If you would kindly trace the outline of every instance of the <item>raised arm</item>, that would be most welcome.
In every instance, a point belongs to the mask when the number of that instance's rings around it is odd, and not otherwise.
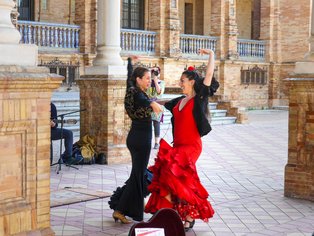
[[[133,55],[132,55],[128,57],[127,62],[128,60],[127,69],[127,89],[131,86],[133,85],[130,82],[130,81],[133,71],[133,64],[137,61],[138,61],[139,58],[137,56]]]
[[[209,55],[206,71],[206,74],[204,80],[204,85],[209,86],[211,85],[212,78],[214,73],[215,60],[215,56],[213,51],[210,49],[200,49],[199,51],[200,55],[205,55],[203,54]]]

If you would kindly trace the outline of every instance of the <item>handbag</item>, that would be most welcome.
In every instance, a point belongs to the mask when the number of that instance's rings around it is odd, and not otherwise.
[[[164,106],[162,106],[162,112],[161,112],[158,114],[157,114],[154,112],[151,113],[151,119],[156,121],[159,122],[163,122],[163,118],[164,114],[163,116],[164,110],[165,109]]]

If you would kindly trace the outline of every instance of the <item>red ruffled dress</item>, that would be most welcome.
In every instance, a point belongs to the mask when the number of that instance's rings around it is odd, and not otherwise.
[[[208,193],[202,185],[198,176],[195,164],[202,151],[202,142],[192,112],[194,105],[194,99],[190,99],[180,112],[179,105],[181,101],[173,108],[174,124],[174,144],[172,148],[165,140],[161,139],[159,151],[155,160],[155,164],[149,168],[153,173],[152,183],[148,187],[149,191],[152,193],[145,208],[145,213],[153,213],[162,208],[172,208],[176,210],[180,216],[182,220],[185,220],[187,215],[191,216],[194,219],[201,219],[206,221],[213,216],[214,211],[211,205],[208,201]],[[172,204],[165,197],[170,193],[172,197]]]

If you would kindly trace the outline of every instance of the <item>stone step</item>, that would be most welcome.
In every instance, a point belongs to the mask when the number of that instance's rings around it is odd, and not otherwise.
[[[216,110],[217,108],[217,103],[212,102],[211,101],[208,105],[210,112],[212,110]]]
[[[288,111],[289,110],[289,106],[273,106],[272,109],[277,110],[284,110]]]
[[[214,117],[216,118],[212,118],[210,124],[213,125],[222,125],[235,124],[236,120],[236,117]]]
[[[74,98],[72,99],[54,99],[52,100],[55,105],[60,108],[65,107],[73,107],[78,108],[80,107],[80,103],[79,98]],[[58,112],[59,114],[59,109]]]
[[[221,117],[225,117],[227,112],[227,110],[216,109],[212,109],[211,111],[210,109],[210,115],[212,118]]]

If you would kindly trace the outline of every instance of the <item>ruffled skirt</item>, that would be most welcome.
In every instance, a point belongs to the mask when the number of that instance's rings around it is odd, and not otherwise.
[[[148,187],[149,191],[152,193],[145,207],[145,213],[154,213],[163,208],[172,208],[176,210],[183,221],[188,215],[195,219],[201,219],[206,221],[213,216],[214,211],[211,205],[208,201],[208,193],[201,183],[198,176],[195,164],[201,152],[201,143],[195,142],[194,144],[171,147],[165,140],[160,140],[160,148],[154,165],[149,168],[153,173],[152,183]],[[172,202],[169,202],[165,197],[170,194]]]

